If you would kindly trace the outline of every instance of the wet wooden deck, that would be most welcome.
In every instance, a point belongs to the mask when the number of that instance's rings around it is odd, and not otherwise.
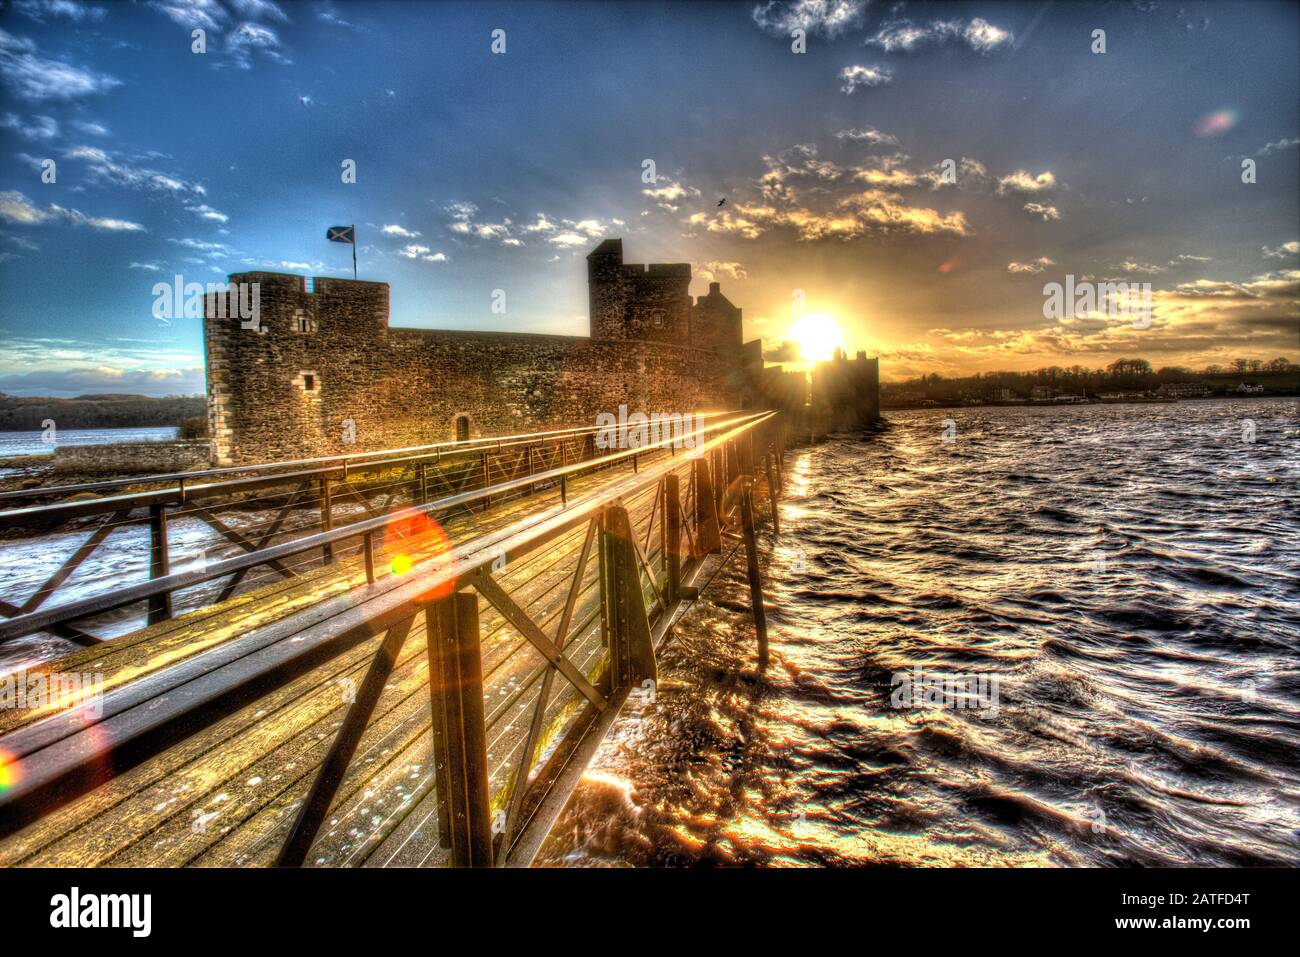
[[[96,739],[175,708],[182,736],[117,768],[98,766],[90,789],[0,840],[0,866],[255,866],[272,864],[384,632],[347,647],[326,647],[237,707],[186,730],[185,709],[242,670],[263,667],[258,657],[279,654],[365,612],[366,605],[420,575],[423,562],[452,544],[482,540],[559,505],[555,489],[472,513],[464,511],[379,550],[375,564],[383,571],[370,586],[359,556],[114,639],[56,661],[44,670],[103,676],[106,710],[99,722],[82,712],[0,711],[0,748],[11,755],[31,753],[34,742],[73,750],[95,746]],[[306,863],[329,866],[437,865],[446,859],[438,841],[424,616],[419,613]],[[490,784],[495,813],[515,773],[547,662],[489,603],[479,599]],[[568,531],[498,573],[495,578],[548,634],[555,629],[586,532],[585,526]],[[565,654],[592,680],[603,658],[596,564],[587,563]],[[659,560],[659,544],[649,532],[656,492],[649,488],[624,502],[652,563]],[[544,726],[554,733],[576,714],[581,698],[569,683],[556,680]],[[628,469],[616,469],[569,481],[570,502],[627,478]],[[413,558],[414,568],[402,577],[389,567],[398,554]],[[22,759],[10,764],[10,775],[22,784]]]

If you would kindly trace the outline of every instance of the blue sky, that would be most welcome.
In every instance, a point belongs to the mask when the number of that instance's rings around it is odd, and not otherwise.
[[[793,304],[833,317],[845,345],[881,355],[883,375],[1102,364],[1126,354],[1195,367],[1240,356],[1300,360],[1300,20],[1295,3],[927,4],[814,0],[750,3],[273,3],[268,0],[183,0],[83,4],[64,0],[10,0],[0,19],[0,391],[68,396],[96,390],[175,394],[203,391],[199,322],[152,318],[153,284],[176,276],[205,283],[247,269],[350,276],[350,249],[323,240],[328,225],[358,224],[360,276],[391,283],[393,325],[585,333],[585,254],[604,237],[622,237],[628,260],[693,262],[697,295],[713,277],[745,312],[747,338],[762,336],[775,356],[800,321]],[[1093,317],[1063,323],[1042,317],[1043,283],[1078,278],[1151,282],[1156,311],[1150,329]],[[191,53],[193,28],[206,30],[207,53]],[[506,315],[491,312],[492,290],[506,290]],[[356,160],[357,183],[340,182],[343,160]],[[506,30],[506,53],[491,53],[492,30]],[[1255,161],[1257,182],[1241,183],[1241,160]],[[57,182],[40,181],[45,159],[57,163]],[[1091,51],[1095,29],[1106,30],[1106,53]],[[791,31],[802,29],[807,52],[793,53]],[[657,181],[643,182],[644,159],[654,159]],[[942,179],[944,159],[960,171],[955,184]]]

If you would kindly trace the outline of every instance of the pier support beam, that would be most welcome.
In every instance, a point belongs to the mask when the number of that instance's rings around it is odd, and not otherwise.
[[[612,690],[636,687],[646,681],[657,682],[657,670],[650,627],[640,575],[639,560],[633,538],[634,534],[626,508],[614,505],[604,512],[599,545],[601,610],[603,629],[609,640]]]
[[[759,669],[765,669],[768,665],[768,637],[756,540],[753,501],[752,483],[748,478],[743,481],[742,499],[740,505],[744,542],[746,550],[747,572],[753,615],[758,641]]]
[[[704,457],[693,461],[695,488],[695,500],[694,504],[696,533],[695,540],[697,554],[693,557],[700,559],[708,553],[721,553],[720,525],[718,515],[717,500],[709,462]]]
[[[493,861],[487,766],[486,730],[484,720],[482,667],[479,634],[478,595],[473,590],[460,590],[426,607],[427,633],[436,787],[438,796],[440,837],[450,850],[452,866],[491,867]]]
[[[165,506],[161,504],[154,504],[149,506],[150,534],[150,579],[167,577],[170,573],[167,515]],[[171,591],[149,597],[148,604],[147,624],[151,625],[173,618],[173,601]]]

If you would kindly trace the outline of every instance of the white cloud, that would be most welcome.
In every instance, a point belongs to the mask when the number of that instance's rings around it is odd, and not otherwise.
[[[71,0],[15,0],[13,6],[15,10],[39,22],[43,22],[48,18],[64,18],[76,22],[90,21],[95,22],[101,21],[108,15],[105,8]]]
[[[187,212],[191,212],[206,220],[224,223],[228,222],[229,216],[205,204],[198,204],[184,207]]]
[[[1262,247],[1263,255],[1267,258],[1286,258],[1300,255],[1300,241],[1290,241],[1274,248]]]
[[[129,264],[128,269],[137,269],[146,271],[159,272],[162,266],[156,262],[138,262],[134,261]]]
[[[1164,267],[1153,264],[1140,262],[1132,260],[1126,260],[1113,268],[1121,269],[1126,272],[1153,275],[1164,271]]]
[[[402,256],[409,259],[415,259],[422,255],[431,253],[430,247],[419,244],[408,244],[398,251],[398,255]]]
[[[418,237],[422,234],[418,231],[408,230],[400,225],[396,224],[385,224],[381,230],[384,235],[395,236],[400,238],[413,239]]]
[[[65,151],[65,157],[87,162],[89,175],[94,179],[136,189],[142,189],[176,195],[190,194],[203,197],[207,192],[202,185],[184,180],[176,176],[133,164],[129,162],[115,159],[103,149],[90,146],[78,146]]]
[[[0,219],[22,225],[39,225],[51,222],[64,222],[74,225],[85,226],[102,231],[125,232],[144,231],[144,227],[136,223],[120,219],[90,216],[78,210],[66,208],[51,203],[43,210],[36,207],[20,191],[0,192]]]
[[[852,65],[843,69],[839,75],[843,83],[841,90],[846,94],[852,94],[860,87],[873,87],[886,84],[892,81],[892,73],[884,67],[876,66]]]
[[[850,129],[840,130],[835,133],[835,138],[841,141],[863,142],[872,145],[883,145],[896,147],[900,144],[896,137],[869,127],[864,129]]]
[[[1007,266],[1007,272],[1015,274],[1035,274],[1043,272],[1045,268],[1056,264],[1055,261],[1048,257],[1039,257],[1026,263],[1018,262],[1010,262]]]
[[[81,121],[73,121],[72,124],[78,130],[89,135],[102,136],[108,136],[109,130],[101,124],[95,122]]]
[[[929,44],[939,45],[952,41],[963,43],[976,52],[987,53],[1000,47],[1009,45],[1015,40],[1011,33],[978,17],[966,22],[960,20],[932,21],[924,26],[908,20],[896,20],[883,24],[865,43],[879,48],[888,53],[910,53]]]
[[[66,62],[41,56],[31,40],[20,38],[0,29],[0,78],[16,98],[29,101],[69,101],[95,95],[103,95],[122,84],[115,77],[79,67]]]
[[[719,276],[725,276],[734,280],[745,280],[747,273],[740,262],[714,261],[705,261],[700,263],[697,269],[697,273],[700,279],[707,282],[718,281]]]
[[[7,113],[0,117],[0,129],[11,130],[28,139],[48,140],[57,137],[59,130],[58,122],[51,117],[38,115],[26,121],[22,120],[17,114]]]
[[[1057,184],[1054,174],[1048,170],[1034,176],[1021,168],[998,180],[997,191],[998,195],[1006,195],[1011,192],[1032,195],[1053,190]]]
[[[1028,202],[1022,207],[1024,211],[1041,218],[1044,222],[1049,221],[1056,221],[1061,219],[1059,211],[1055,206],[1041,204],[1033,202]]]
[[[808,35],[822,34],[828,37],[834,37],[861,24],[869,0],[769,0],[754,7],[752,13],[753,19],[761,28],[774,35],[788,37],[794,29],[804,29]]]

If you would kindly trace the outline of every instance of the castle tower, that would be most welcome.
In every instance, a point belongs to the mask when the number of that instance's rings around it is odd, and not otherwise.
[[[688,291],[692,273],[690,263],[656,264],[624,264],[621,239],[604,240],[587,258],[590,308],[590,331],[592,338],[651,341],[685,345],[690,343],[692,301]]]
[[[743,342],[742,323],[742,310],[731,303],[721,292],[719,282],[710,282],[708,295],[698,297],[692,311],[690,331],[690,343],[693,347],[724,352],[733,352],[741,347]]]
[[[262,449],[261,459],[286,459],[314,454],[334,444],[338,406],[354,392],[339,381],[337,356],[358,356],[361,363],[387,336],[389,316],[389,286],[385,283],[316,277],[309,293],[303,276],[256,272],[229,275],[232,288],[239,283],[239,304],[255,304],[254,315],[245,319],[220,293],[206,296],[204,324],[209,428],[216,464],[232,464],[232,437],[237,433],[243,446]]]

